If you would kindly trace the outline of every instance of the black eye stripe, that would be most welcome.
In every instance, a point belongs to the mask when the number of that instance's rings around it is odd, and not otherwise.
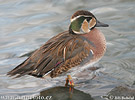
[[[79,19],[84,20],[86,19],[89,24],[89,21],[93,18],[90,16],[80,16],[80,17],[76,19],[77,21],[78,19],[81,20]]]
[[[93,18],[91,17],[85,17],[87,21],[88,22]]]

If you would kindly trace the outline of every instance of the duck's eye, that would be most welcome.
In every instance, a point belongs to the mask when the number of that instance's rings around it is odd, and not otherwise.
[[[90,17],[88,17],[86,19],[88,23],[92,18]]]
[[[93,16],[89,23],[89,26],[91,30],[96,24],[96,20]]]

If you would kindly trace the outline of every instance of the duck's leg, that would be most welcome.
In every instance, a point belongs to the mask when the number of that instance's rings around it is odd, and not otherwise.
[[[65,87],[69,86],[69,92],[73,92],[74,83],[72,79],[71,75],[67,75],[65,86],[67,86]]]
[[[69,83],[69,81],[67,77],[66,80],[65,87],[67,87]]]

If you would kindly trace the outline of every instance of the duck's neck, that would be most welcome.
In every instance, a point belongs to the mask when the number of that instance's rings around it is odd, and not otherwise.
[[[94,43],[95,47],[94,49],[93,47],[94,52],[98,54],[104,54],[106,50],[106,41],[104,36],[103,33],[98,30],[99,29],[93,28],[95,29],[92,29],[89,33],[81,35],[83,36],[89,40]]]

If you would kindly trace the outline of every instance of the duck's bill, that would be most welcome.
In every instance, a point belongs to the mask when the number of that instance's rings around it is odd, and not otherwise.
[[[109,25],[107,24],[105,24],[99,21],[97,21],[96,26],[97,27],[109,27]]]

